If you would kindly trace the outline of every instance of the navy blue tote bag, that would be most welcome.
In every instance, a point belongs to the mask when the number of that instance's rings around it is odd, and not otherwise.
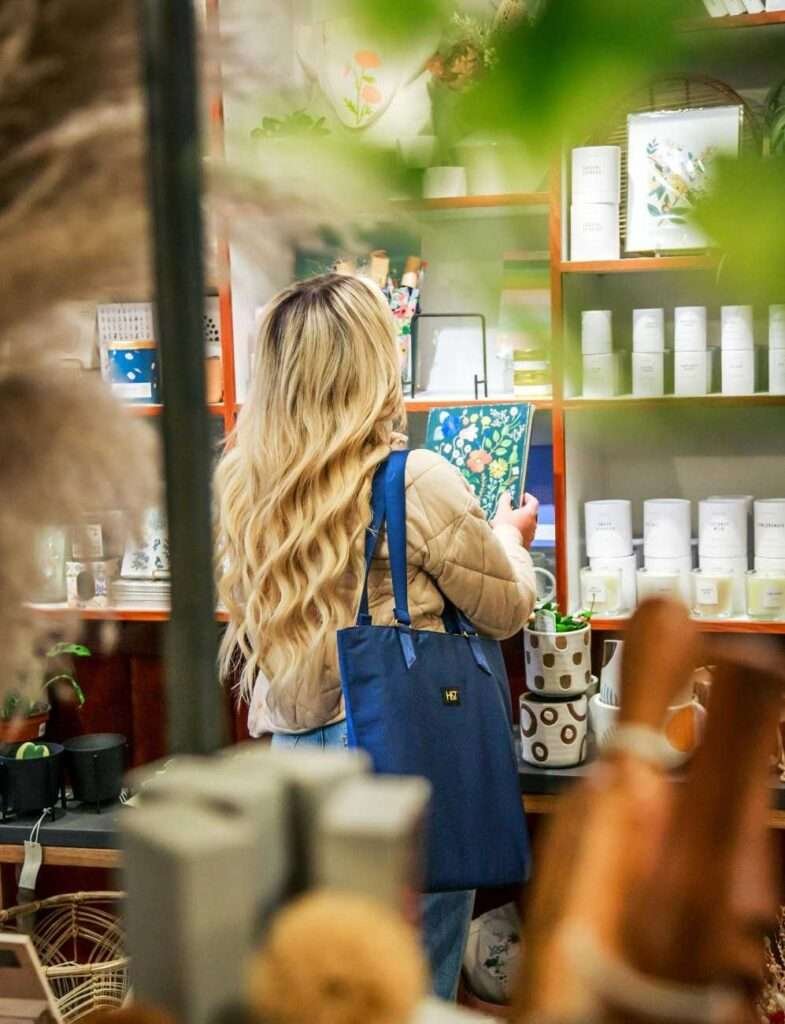
[[[445,599],[445,633],[412,629],[408,606],[406,560],[405,468],[408,452],[394,452],[378,470],[373,481],[373,516],[365,544],[366,573],[357,624],[338,632],[338,651],[350,746],[367,750],[378,773],[422,776],[430,781],[433,791],[428,825],[425,891],[432,892],[515,885],[527,879],[530,856],[513,740],[508,681],[499,643],[479,636],[463,614]],[[368,572],[376,549],[379,533],[386,520],[397,624],[390,626],[373,625],[368,610]]]

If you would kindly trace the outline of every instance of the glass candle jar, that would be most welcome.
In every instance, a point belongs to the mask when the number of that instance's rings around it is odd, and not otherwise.
[[[595,615],[615,616],[620,614],[626,609],[622,609],[622,575],[620,569],[610,570],[597,570],[586,567],[581,570],[581,594],[582,608],[590,611]]]
[[[785,619],[785,573],[751,571],[747,573],[747,612],[752,619],[768,620]]]
[[[663,571],[656,571],[646,568],[642,568],[637,571],[637,592],[639,602],[651,597],[664,597],[684,601],[684,591],[682,573],[678,571],[667,572]]]
[[[733,585],[734,579],[731,573],[712,572],[707,570],[695,569],[692,573],[692,611],[695,616],[705,618],[727,618],[732,614],[733,604]]]

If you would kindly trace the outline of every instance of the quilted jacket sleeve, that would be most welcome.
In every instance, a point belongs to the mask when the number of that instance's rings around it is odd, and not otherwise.
[[[449,599],[467,615],[481,634],[500,639],[512,636],[522,628],[531,614],[537,593],[531,557],[523,546],[519,532],[511,525],[491,527],[469,487],[456,469],[435,453],[419,450],[410,455],[407,468],[407,512],[408,556],[412,564],[422,567]]]

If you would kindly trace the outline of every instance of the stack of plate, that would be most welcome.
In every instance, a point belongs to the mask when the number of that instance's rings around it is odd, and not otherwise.
[[[168,608],[170,604],[171,584],[169,579],[159,580],[129,579],[119,579],[114,582],[113,589],[114,602],[118,605],[126,605],[143,608]]]

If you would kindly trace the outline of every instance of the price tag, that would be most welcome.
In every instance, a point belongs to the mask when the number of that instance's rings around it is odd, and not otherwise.
[[[719,600],[718,586],[715,581],[699,580],[696,586],[696,603],[703,605],[719,605]]]
[[[19,890],[28,890],[31,894],[35,894],[37,879],[42,862],[42,847],[39,842],[28,840],[24,841],[24,859],[19,878],[18,886]]]
[[[763,606],[768,609],[773,609],[782,607],[785,602],[785,587],[780,583],[771,583],[766,586],[764,591]]]

